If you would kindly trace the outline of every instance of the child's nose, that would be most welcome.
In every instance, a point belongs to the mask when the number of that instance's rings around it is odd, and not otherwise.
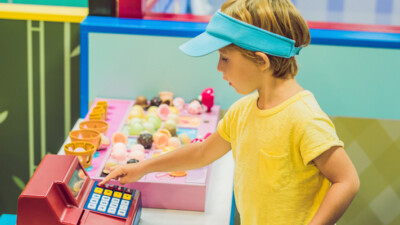
[[[222,70],[221,60],[220,59],[217,66],[217,70],[220,72],[224,72]]]

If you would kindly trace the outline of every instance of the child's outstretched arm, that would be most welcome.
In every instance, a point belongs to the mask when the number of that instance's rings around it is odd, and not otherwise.
[[[357,193],[360,185],[357,173],[351,161],[342,147],[333,147],[322,154],[314,160],[314,162],[324,176],[332,182],[332,184],[314,217],[308,225],[332,225],[339,220]]]
[[[107,176],[105,178],[100,184],[104,184],[113,179],[119,179],[120,183],[122,184],[134,182],[138,180],[147,173],[156,172],[170,172],[190,170],[203,167],[211,163],[226,154],[231,148],[230,143],[223,139],[217,131],[211,135],[203,142],[189,144],[183,147],[166,154],[161,155],[155,158],[149,159],[139,163],[130,164],[118,166]]]

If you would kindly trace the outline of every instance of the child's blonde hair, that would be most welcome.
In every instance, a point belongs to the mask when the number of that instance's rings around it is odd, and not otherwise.
[[[295,46],[297,47],[301,46],[305,47],[309,44],[311,39],[308,27],[305,21],[290,0],[228,0],[221,6],[221,12],[239,20],[296,41]],[[287,78],[292,78],[297,74],[298,69],[295,57],[287,58],[274,56],[267,54],[272,68],[274,77],[286,79]],[[260,63],[260,58],[255,55],[255,52],[247,50],[233,44],[229,46],[238,49],[243,55],[256,63]]]

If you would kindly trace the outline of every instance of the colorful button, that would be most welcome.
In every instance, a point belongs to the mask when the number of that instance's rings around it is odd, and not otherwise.
[[[119,186],[117,186],[116,191],[123,192],[124,192],[124,189],[126,188]]]
[[[115,186],[114,184],[107,184],[109,183],[105,184],[105,188],[107,189],[114,190]]]
[[[107,208],[106,206],[100,205],[97,210],[103,212],[105,212]]]
[[[126,194],[133,194],[133,189],[126,188],[125,191]]]
[[[123,197],[123,199],[128,200],[128,201],[131,200],[132,195],[128,194],[124,194]]]
[[[88,206],[89,209],[93,209],[94,210],[96,208],[97,204],[93,203],[89,203]]]
[[[113,197],[117,198],[121,198],[122,197],[122,193],[120,192],[115,191],[113,195]]]
[[[105,190],[104,193],[105,196],[112,196],[113,191],[111,190]]]
[[[111,202],[114,203],[118,204],[120,201],[120,199],[116,198],[112,198]]]
[[[92,199],[100,199],[101,195],[99,194],[93,193],[92,195]]]
[[[103,188],[96,187],[94,190],[94,193],[101,194],[103,193]]]
[[[107,212],[113,214],[117,213],[116,212],[116,208],[109,208]]]

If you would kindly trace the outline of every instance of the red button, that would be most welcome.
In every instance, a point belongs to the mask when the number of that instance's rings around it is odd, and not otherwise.
[[[101,185],[99,181],[97,184],[98,188],[99,187],[105,188],[105,185],[103,184]]]
[[[126,194],[133,194],[133,190],[128,188],[126,188],[125,191]]]
[[[114,190],[115,186],[114,184],[108,184],[108,183],[103,186],[107,189]]]
[[[120,186],[117,186],[116,189],[116,191],[123,192],[125,188]]]

